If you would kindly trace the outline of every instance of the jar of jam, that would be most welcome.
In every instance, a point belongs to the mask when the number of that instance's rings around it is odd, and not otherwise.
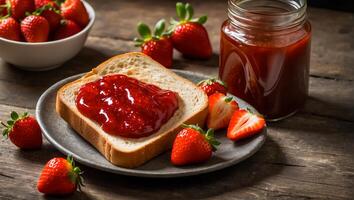
[[[220,61],[219,75],[221,80],[228,84],[229,92],[247,101],[252,105],[269,120],[278,120],[294,114],[300,107],[304,105],[308,93],[311,28],[310,24],[307,20],[306,9],[306,0],[229,0],[228,13],[228,18],[223,24],[221,28]]]

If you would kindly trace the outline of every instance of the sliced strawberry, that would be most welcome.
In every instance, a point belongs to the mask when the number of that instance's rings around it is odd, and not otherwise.
[[[229,122],[234,112],[239,109],[239,107],[236,101],[231,97],[226,96],[223,94],[218,92],[208,97],[210,98],[209,99],[209,114],[207,118],[207,124],[208,128],[212,128],[216,130],[228,127]]]
[[[227,136],[230,140],[237,141],[246,138],[250,137],[261,132],[261,131],[266,125],[265,120],[262,116],[255,114],[251,113],[250,111],[244,110],[239,110],[235,112],[234,113],[230,121],[227,132]]]

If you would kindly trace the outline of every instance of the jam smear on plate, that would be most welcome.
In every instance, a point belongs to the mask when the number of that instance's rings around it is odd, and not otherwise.
[[[158,131],[164,123],[170,119],[178,108],[178,98],[176,93],[172,91],[162,89],[154,85],[144,83],[136,79],[124,75],[116,74],[104,76],[93,82],[87,83],[80,88],[76,100],[76,105],[79,111],[85,116],[95,121],[102,126],[102,129],[109,134],[130,138],[139,138],[148,136]]]

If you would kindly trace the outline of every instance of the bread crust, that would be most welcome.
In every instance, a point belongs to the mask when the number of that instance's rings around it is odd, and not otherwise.
[[[97,67],[93,69],[81,78],[65,85],[58,90],[56,100],[56,110],[59,115],[78,133],[86,140],[90,143],[108,160],[113,164],[121,167],[130,168],[134,168],[139,166],[167,150],[171,148],[173,142],[176,134],[181,130],[181,127],[172,128],[150,143],[134,151],[129,152],[125,152],[115,148],[96,130],[96,128],[87,123],[80,115],[79,113],[71,109],[69,105],[67,105],[63,99],[63,91],[75,84],[95,74],[109,62],[113,59],[122,58],[126,56],[142,56],[152,60],[151,58],[141,53],[134,52],[118,55],[104,62]],[[198,124],[203,126],[208,112],[207,107],[208,109],[207,97],[205,96],[206,100],[201,110],[183,122],[189,124]],[[170,75],[175,77],[183,82],[192,86],[192,87],[196,87],[193,83],[175,74],[169,70],[162,67],[163,70]]]

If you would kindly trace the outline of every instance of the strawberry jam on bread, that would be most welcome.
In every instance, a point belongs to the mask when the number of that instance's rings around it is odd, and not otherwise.
[[[79,134],[90,143],[112,163],[119,166],[124,167],[131,168],[139,166],[163,152],[171,148],[174,139],[176,135],[181,129],[181,124],[198,124],[203,127],[208,111],[208,98],[204,91],[191,82],[179,76],[144,54],[142,53],[129,53],[116,56],[101,64],[81,78],[65,85],[57,93],[56,109],[60,116]],[[79,90],[84,84],[96,81],[105,76],[118,74],[124,75],[148,84],[152,84],[164,90],[168,90],[177,93],[178,103],[178,108],[170,119],[164,123],[159,130],[146,137],[136,138],[128,138],[110,134],[103,130],[100,124],[82,114],[76,107],[76,100]]]
[[[84,115],[102,125],[103,130],[110,134],[131,138],[139,138],[148,136],[159,130],[163,124],[167,122],[173,115],[178,108],[178,102],[177,93],[168,90],[164,90],[154,85],[145,83],[122,74],[102,76],[99,80],[93,82],[87,83],[80,88],[76,100],[76,105],[79,111]]]

